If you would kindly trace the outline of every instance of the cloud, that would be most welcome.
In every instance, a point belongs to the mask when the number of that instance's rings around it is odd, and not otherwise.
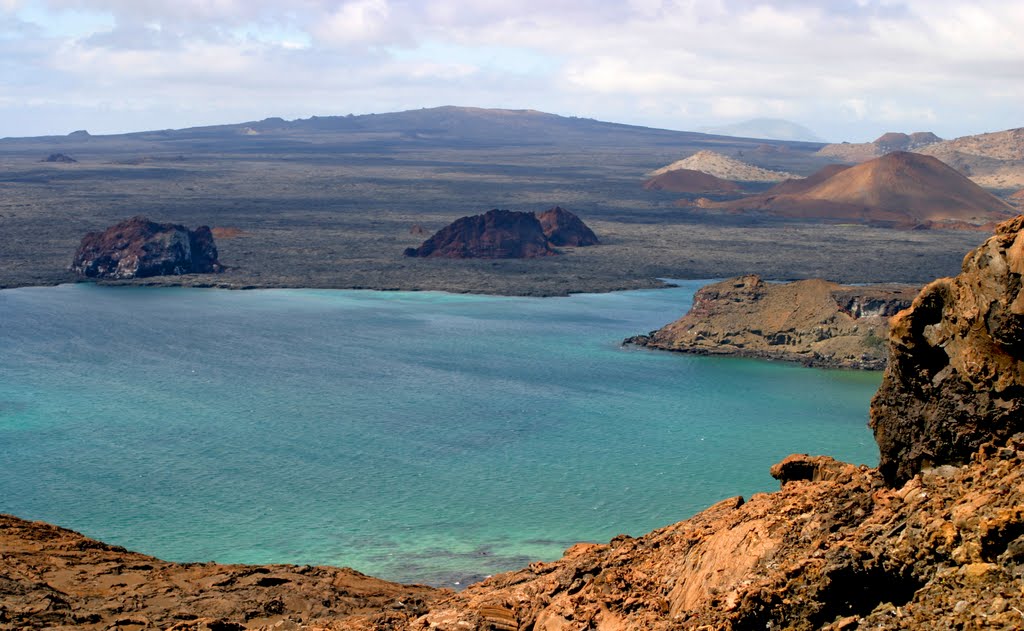
[[[339,102],[349,111],[370,112],[446,103],[526,107],[647,125],[688,128],[747,117],[792,117],[830,138],[852,133],[874,138],[883,125],[922,123],[950,135],[1021,125],[1011,118],[1020,99],[1019,74],[1024,65],[1024,4],[1014,0],[853,0],[824,3],[807,0],[629,0],[522,0],[516,3],[459,0],[181,0],[0,0],[0,33],[18,59],[1,61],[0,89],[10,109],[35,98],[50,101],[106,102],[141,112],[160,95],[160,117],[179,109],[182,117],[152,122],[155,128],[194,123],[198,102],[210,104],[204,120],[224,122],[241,110],[262,116],[335,112]]]

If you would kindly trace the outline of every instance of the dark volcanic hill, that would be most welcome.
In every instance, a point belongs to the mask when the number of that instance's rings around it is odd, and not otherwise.
[[[717,205],[717,207],[740,212],[756,211],[776,216],[816,221],[850,222],[889,227],[927,227],[976,228],[1006,219],[1014,213],[1010,205],[989,193],[934,157],[905,152],[894,152],[884,156],[843,170],[805,190],[787,194],[763,194]]]
[[[704,172],[690,169],[676,169],[659,174],[645,181],[642,187],[646,190],[652,190],[683,193],[694,193],[735,192],[740,190],[740,186],[736,183]]]
[[[554,255],[540,222],[534,214],[507,210],[493,209],[484,214],[460,218],[436,233],[417,248],[407,248],[404,254],[411,257],[469,258],[532,258]]]
[[[217,250],[210,228],[204,225],[192,231],[182,225],[153,222],[139,215],[114,225],[102,232],[90,232],[83,238],[69,269],[84,277],[106,279],[125,279],[196,273],[212,273],[221,271]]]
[[[598,245],[600,243],[596,235],[577,215],[558,206],[555,206],[545,211],[535,214],[541,225],[542,229],[550,244],[556,246],[573,246],[578,247]]]

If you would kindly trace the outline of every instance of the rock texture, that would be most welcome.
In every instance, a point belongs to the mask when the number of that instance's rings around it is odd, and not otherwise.
[[[577,215],[558,206],[555,206],[545,211],[535,214],[549,243],[554,246],[573,246],[577,247],[598,245],[600,242],[595,234]]]
[[[1002,440],[1024,429],[1024,292],[1021,285],[1024,272],[1024,215],[999,225],[995,235],[965,257],[962,272],[957,277],[938,280],[926,286],[910,307],[892,319],[890,337],[892,360],[872,404],[871,423],[881,454],[880,470],[890,483],[903,483],[925,466],[966,463],[981,444],[992,439]]]
[[[7,515],[0,515],[0,630],[47,629],[106,630],[174,629],[178,631],[268,629],[284,631],[302,628],[386,629],[424,612],[431,601],[449,592],[422,586],[403,586],[369,577],[349,569],[282,565],[250,566],[203,563],[174,564],[92,540],[70,530],[38,522],[29,522]]]
[[[771,285],[755,275],[747,275],[706,286],[697,292],[690,312],[678,320],[648,335],[628,338],[626,342],[652,348],[701,354],[722,354],[798,361],[807,365],[867,369],[882,369],[886,360],[887,318],[911,303],[916,288],[900,286],[848,287],[818,279]]]
[[[195,273],[213,273],[223,270],[217,258],[217,249],[210,228],[204,225],[192,231],[181,225],[156,222],[137,216],[117,224],[102,232],[90,232],[83,238],[69,269],[84,277],[106,279],[124,279]]]
[[[963,228],[991,230],[994,223],[1008,219],[1016,212],[1008,203],[989,193],[952,168],[933,157],[907,152],[893,152],[879,158],[839,171],[809,187],[795,186],[796,191],[767,193],[715,205],[720,209],[741,213],[761,213],[780,217],[816,221],[847,222],[897,228]]]
[[[493,209],[484,214],[461,218],[436,233],[417,248],[407,248],[404,253],[411,257],[476,258],[532,258],[554,255],[540,223],[532,213]]]

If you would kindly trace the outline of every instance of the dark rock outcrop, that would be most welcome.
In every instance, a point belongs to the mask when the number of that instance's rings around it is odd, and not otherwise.
[[[843,286],[819,279],[813,279],[782,284],[767,283],[756,275],[746,275],[706,286],[695,294],[692,308],[685,316],[648,335],[628,338],[624,343],[659,349],[700,354],[719,354],[787,360],[815,366],[869,369],[882,369],[886,363],[887,318],[909,305],[917,288],[906,286]]]
[[[982,443],[995,439],[1003,440],[1024,429],[1024,292],[1021,285],[1024,274],[1024,215],[999,225],[994,236],[965,257],[960,275],[935,281],[925,287],[909,309],[892,318],[889,341],[891,360],[880,388],[872,403],[871,422],[881,453],[880,470],[890,484],[902,484],[925,466],[965,463]]]
[[[407,248],[403,254],[412,257],[477,258],[531,258],[555,255],[535,214],[505,210],[493,209],[483,214],[461,218],[436,233],[417,248]]]
[[[54,163],[75,163],[78,161],[66,154],[62,153],[53,153],[44,158],[41,162]]]
[[[213,236],[209,227],[202,226],[192,231],[182,225],[153,222],[139,215],[115,225],[102,232],[91,232],[84,237],[69,269],[84,277],[106,279],[125,279],[196,273],[214,273],[222,270]]]
[[[545,211],[535,214],[549,243],[555,246],[590,246],[599,244],[599,240],[595,234],[577,215],[558,206],[555,206]]]

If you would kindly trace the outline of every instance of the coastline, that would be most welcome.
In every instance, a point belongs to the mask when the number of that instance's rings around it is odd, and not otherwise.
[[[653,352],[664,352],[713,357],[728,357],[786,362],[810,368],[846,370],[859,370],[875,372],[884,370],[886,362],[882,360],[867,360],[856,362],[843,361],[816,354],[811,355],[787,352],[775,352],[746,349],[726,348],[714,349],[706,347],[676,347],[670,348],[648,344],[651,334],[641,334],[625,338],[622,342],[622,346],[633,346]]]

